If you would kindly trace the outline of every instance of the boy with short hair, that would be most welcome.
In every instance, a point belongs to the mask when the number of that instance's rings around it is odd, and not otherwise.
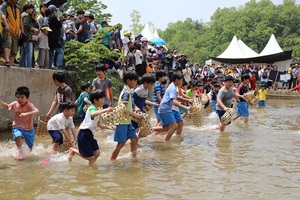
[[[147,100],[148,95],[148,91],[153,88],[153,84],[155,83],[155,79],[152,75],[148,74],[144,74],[141,78],[141,85],[140,85],[134,90],[133,95],[133,101],[135,105],[141,112],[145,112],[144,109],[149,110],[149,106],[159,107],[159,104],[157,104]],[[132,124],[135,129],[139,128],[137,122],[133,121],[132,120]]]
[[[33,115],[37,114],[40,112],[39,111],[33,104],[28,101],[30,94],[30,92],[28,88],[24,86],[16,88],[15,96],[17,101],[13,101],[12,103],[8,104],[2,101],[0,101],[0,106],[1,106],[7,109],[13,113],[13,115],[12,132],[14,136],[13,139],[15,142],[18,149],[18,155],[14,158],[17,160],[23,160],[24,156],[22,150],[22,139],[24,138],[26,143],[30,150],[31,151],[34,144],[34,140],[35,132],[33,124]]]
[[[158,70],[155,74],[156,78],[156,82],[154,83],[153,94],[153,103],[160,104],[165,93],[165,89],[163,83],[166,79],[166,72],[162,70]],[[157,119],[157,123],[156,125],[157,127],[160,122],[160,115],[158,113],[158,107],[154,107],[153,109],[156,117]]]
[[[67,140],[69,148],[73,146],[72,141],[67,131],[66,132],[67,127],[71,129],[75,143],[77,140],[77,136],[75,126],[73,122],[73,116],[75,113],[76,108],[76,104],[70,101],[68,102],[62,103],[61,105],[63,112],[58,114],[57,114],[50,119],[47,124],[47,128],[48,132],[52,138],[53,148],[53,149],[52,153],[56,153],[58,149],[59,145],[63,144],[64,140],[64,138]]]
[[[258,107],[261,108],[266,106],[267,92],[266,88],[265,90],[265,86],[266,85],[262,84],[261,83],[260,88],[258,91],[259,98]]]
[[[65,76],[64,72],[60,71],[57,71],[53,73],[52,78],[56,87],[57,87],[55,93],[54,99],[48,112],[46,115],[46,117],[50,118],[52,113],[58,104],[58,109],[57,113],[59,113],[63,112],[62,104],[64,103],[72,100],[72,90],[65,82]]]
[[[98,144],[96,139],[94,139],[94,135],[96,132],[96,127],[99,126],[99,115],[105,112],[109,112],[113,109],[110,107],[106,109],[99,110],[98,108],[101,108],[105,102],[105,96],[106,96],[104,91],[96,90],[97,91],[93,91],[90,95],[90,100],[92,104],[87,110],[86,113],[85,117],[82,123],[79,128],[79,132],[77,138],[78,146],[78,150],[72,147],[69,150],[69,152],[68,161],[72,161],[73,156],[76,154],[78,155],[84,159],[88,160],[90,165],[94,164],[99,156],[100,156],[100,152]]]
[[[168,87],[159,107],[158,112],[160,114],[162,126],[169,126],[169,128],[167,132],[167,134],[164,141],[168,142],[176,130],[177,130],[180,134],[182,129],[181,125],[180,128],[177,123],[182,122],[182,118],[179,112],[175,111],[172,111],[172,105],[189,110],[189,107],[186,106],[181,104],[177,99],[177,87],[182,85],[183,77],[183,75],[179,72],[174,72],[172,75],[171,79],[171,83]]]
[[[92,83],[93,88],[92,91],[99,90],[103,91],[106,93],[105,102],[103,106],[103,108],[108,108],[108,107],[113,105],[113,98],[112,83],[110,79],[105,76],[105,74],[107,70],[106,66],[103,64],[98,65],[100,66],[96,66],[95,71],[96,69],[97,78],[94,79]]]
[[[137,136],[134,128],[131,123],[131,117],[134,117],[138,119],[143,119],[143,116],[137,114],[133,112],[132,94],[132,90],[131,89],[136,87],[138,78],[138,74],[134,71],[127,71],[129,72],[125,73],[123,79],[124,83],[124,87],[121,93],[118,101],[118,105],[123,103],[126,106],[130,116],[129,119],[125,120],[122,122],[116,125],[116,128],[114,132],[114,141],[118,143],[113,151],[111,156],[111,160],[115,160],[119,154],[119,153],[126,143],[126,142],[129,138],[131,141],[131,152],[133,157],[137,157]]]
[[[225,77],[224,85],[219,91],[217,97],[217,104],[216,108],[220,121],[222,117],[228,109],[230,109],[232,105],[232,100],[235,95],[235,94],[232,88],[233,86],[233,81],[234,81],[233,77],[228,75],[228,76]],[[220,122],[219,127],[220,131],[223,132],[224,132],[226,124],[224,124],[221,122]]]
[[[248,106],[246,100],[245,100],[243,95],[249,91],[250,76],[247,74],[243,74],[241,77],[241,83],[237,89],[235,93],[236,97],[238,97],[236,105],[237,107],[237,118],[242,116],[245,124],[248,123],[249,113]]]
[[[89,100],[90,84],[89,83],[85,83],[81,85],[81,89],[82,91],[80,95],[75,102],[76,105],[77,103],[77,110],[79,114],[79,116],[81,120],[82,121],[83,121],[85,117],[85,113],[84,108],[86,105],[91,105],[91,102]]]

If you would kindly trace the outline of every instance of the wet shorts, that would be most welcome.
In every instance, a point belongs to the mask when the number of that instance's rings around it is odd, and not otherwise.
[[[96,139],[94,139],[94,136],[92,132],[88,129],[83,129],[81,130],[80,130],[77,137],[78,149],[80,154],[84,157],[90,157],[94,156],[94,151],[100,150]]]
[[[127,141],[128,139],[137,138],[137,136],[134,127],[133,128],[132,124],[128,124],[124,125],[125,124],[119,124],[121,125],[116,125],[116,128],[114,132],[114,141],[116,142],[120,142],[122,143]]]
[[[60,146],[63,142],[63,136],[61,132],[56,130],[49,130],[48,132],[51,136],[53,140],[54,143],[59,143]]]
[[[172,112],[164,113],[160,113],[161,121],[161,125],[164,126],[169,126],[171,123],[176,122],[181,122],[182,120],[182,119],[181,115],[179,111],[176,111],[172,110]]]
[[[246,102],[239,102],[236,104],[237,108],[237,114],[238,116],[242,116],[246,117],[249,116],[248,106]]]
[[[24,139],[26,143],[29,148],[32,148],[34,144],[35,131],[34,129],[32,130],[24,130],[20,128],[14,128],[13,127],[12,132],[14,136],[13,135],[13,139],[15,142],[17,138],[20,137],[24,138]]]
[[[156,107],[153,108],[156,118],[161,121],[161,118],[158,112],[158,108]]]

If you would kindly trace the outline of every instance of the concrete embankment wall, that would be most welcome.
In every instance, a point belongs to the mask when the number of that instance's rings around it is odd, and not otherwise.
[[[10,103],[15,100],[15,91],[17,87],[21,86],[25,86],[29,88],[30,94],[29,101],[33,103],[38,110],[39,108],[40,114],[44,114],[48,112],[54,97],[55,91],[55,86],[52,79],[53,70],[42,69],[44,70],[34,68],[32,69],[25,68],[13,67],[8,68],[4,66],[0,66],[0,100],[1,100],[7,103]],[[0,107],[0,129],[5,129],[10,128],[12,121],[12,114],[2,107]],[[36,121],[38,116],[35,116],[35,123]]]

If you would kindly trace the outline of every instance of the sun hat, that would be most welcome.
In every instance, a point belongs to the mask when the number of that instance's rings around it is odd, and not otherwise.
[[[48,8],[49,11],[52,12],[56,10],[56,11],[59,10],[56,6],[52,4],[53,5],[49,5]]]
[[[45,26],[40,29],[42,30],[46,30],[51,32],[52,30],[48,27],[50,26]]]

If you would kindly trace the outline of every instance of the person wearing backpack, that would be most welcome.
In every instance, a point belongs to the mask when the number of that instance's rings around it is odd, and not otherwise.
[[[266,89],[268,86],[268,73],[267,66],[264,65],[262,69],[258,72],[259,79],[262,83],[263,85],[264,83]]]

